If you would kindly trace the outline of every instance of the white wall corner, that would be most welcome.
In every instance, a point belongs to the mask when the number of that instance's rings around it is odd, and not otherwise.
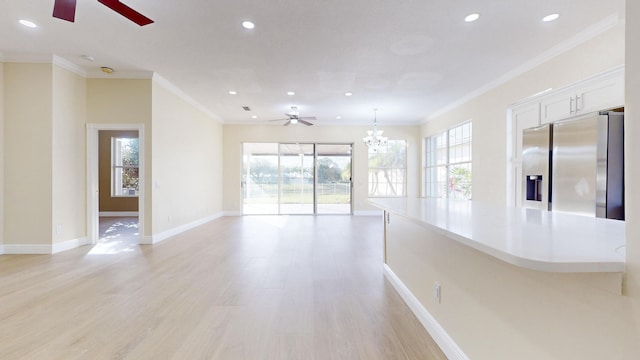
[[[140,244],[147,244],[145,245],[155,244],[187,231],[199,226],[207,223],[217,219],[225,215],[221,212],[220,212],[196,221],[179,226],[165,231],[161,233],[143,237],[140,238]]]
[[[84,245],[88,245],[89,241],[87,237],[80,238],[69,240],[53,244],[51,253],[54,254],[73,249]]]
[[[400,295],[413,313],[445,354],[449,360],[470,360],[462,350],[440,325],[435,319],[395,274],[388,265],[384,264],[384,272],[385,276]]]

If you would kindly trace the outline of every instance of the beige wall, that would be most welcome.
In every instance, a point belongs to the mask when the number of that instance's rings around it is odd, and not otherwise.
[[[131,138],[138,138],[138,132],[134,130],[123,130],[119,131],[101,130],[99,132],[98,156],[99,184],[99,211],[118,211],[137,212],[139,199],[137,197],[111,197],[111,141],[112,137]]]
[[[52,72],[53,66],[49,64],[29,64],[5,63],[5,171],[4,175],[5,227],[5,244],[52,244],[52,239],[52,107]]]
[[[422,126],[422,137],[427,137],[469,119],[473,121],[473,199],[502,205],[506,204],[507,184],[507,153],[506,112],[510,105],[545,89],[565,86],[623,64],[625,60],[624,41],[624,25],[619,25],[594,38],[501,85],[429,121]]]
[[[152,125],[152,92],[150,79],[87,79],[87,123],[96,124],[144,124],[144,191],[145,195],[144,202],[144,232],[143,236],[148,236],[152,234],[151,220],[152,216],[152,195],[153,190],[151,185],[152,163],[152,146],[151,141]]]
[[[636,186],[629,186],[629,184],[637,185],[640,178],[640,163],[635,155],[640,153],[640,43],[637,38],[640,33],[640,2],[633,0],[627,0],[626,5],[627,22],[626,55],[626,93],[625,116],[625,154],[634,154],[625,158],[626,191],[625,195],[626,207],[627,242],[627,268],[626,289],[629,296],[640,300],[640,189]],[[640,329],[640,308],[635,314],[637,329]]]
[[[368,158],[367,149],[362,140],[367,130],[371,130],[372,126],[325,126],[321,125],[309,126],[290,126],[286,127],[274,125],[224,125],[224,211],[232,213],[242,212],[241,178],[242,170],[242,142],[299,142],[322,143],[353,143],[352,177],[353,181],[353,212],[377,210],[368,203]],[[408,140],[407,176],[408,180],[407,189],[408,196],[418,196],[418,178],[419,166],[417,154],[419,147],[418,128],[414,126],[386,126],[382,123],[379,127],[389,139]]]
[[[4,146],[5,148],[4,131],[5,124],[4,117],[5,112],[4,101],[5,94],[4,90],[5,86],[4,77],[4,62],[0,61],[0,194],[3,194],[0,197],[0,254],[4,253],[3,252],[2,246],[4,242]]]
[[[153,186],[152,200],[153,212],[152,223],[154,235],[170,229],[222,213],[222,180],[223,172],[222,125],[215,119],[188,103],[158,82],[153,81],[153,127],[151,134],[153,144],[152,173],[147,186]]]
[[[512,360],[557,360],[574,359],[587,360],[618,359],[623,360],[640,359],[640,297],[621,295],[622,273],[585,274],[549,273],[524,269],[501,261],[450,239],[428,227],[424,227],[402,217],[391,215],[387,239],[387,264],[470,359]],[[434,281],[441,285],[441,303],[436,302],[431,294]]]
[[[51,156],[52,160],[52,199],[53,243],[69,240],[85,238],[86,234],[86,144],[85,140],[86,100],[86,82],[84,77],[54,65],[53,70],[53,85],[52,142]]]

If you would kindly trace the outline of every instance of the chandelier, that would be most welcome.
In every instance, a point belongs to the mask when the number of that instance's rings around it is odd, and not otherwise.
[[[374,123],[373,130],[367,131],[367,136],[363,138],[364,142],[371,151],[377,152],[380,147],[386,146],[388,138],[383,136],[382,137],[383,131],[381,130],[377,130],[377,110],[379,109],[374,109]]]

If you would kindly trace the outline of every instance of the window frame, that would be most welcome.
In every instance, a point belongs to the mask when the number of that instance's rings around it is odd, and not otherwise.
[[[381,153],[380,148],[374,151],[367,147],[367,196],[371,198],[401,198],[407,196],[407,160],[408,141],[405,139],[388,139],[386,145],[384,145],[385,149],[384,154],[389,149],[389,143],[403,141],[404,155],[402,163],[402,167],[384,167],[380,166],[376,167],[371,167],[371,161],[372,155],[377,155]],[[402,177],[402,189],[400,193],[395,195],[387,193],[388,191],[384,194],[372,194],[371,190],[372,178],[372,169],[384,169],[399,170]],[[394,184],[399,184],[399,182],[394,182]]]
[[[424,148],[423,175],[424,179],[423,184],[423,196],[427,198],[457,198],[471,200],[473,197],[472,185],[473,181],[472,167],[473,163],[473,132],[472,119],[463,122],[450,127],[445,130],[424,138]],[[452,196],[455,190],[450,184],[451,180],[451,170],[455,167],[466,167],[468,168],[468,179],[467,183],[468,189],[468,196],[464,193],[462,197]],[[444,162],[439,163],[436,156],[435,161],[431,159],[435,147],[431,144],[439,137],[443,137],[445,142],[444,148],[445,152],[444,158]],[[452,156],[451,151],[453,146],[468,146],[468,160],[458,161],[452,162]],[[468,137],[468,141],[461,141],[452,145],[450,141],[452,131],[456,131],[459,129],[464,132],[464,126],[469,126]],[[445,185],[445,190],[442,195],[438,189],[441,184],[437,181],[432,181],[433,174],[439,168],[446,174]],[[462,140],[466,139],[462,136]]]
[[[111,138],[111,162],[110,167],[111,191],[111,197],[118,198],[134,198],[139,196],[140,163],[139,137],[113,136]],[[134,194],[126,193],[128,194],[119,194],[117,190],[119,183],[122,190],[122,180],[118,181],[118,170],[124,171],[128,169],[137,169],[138,179],[138,188],[136,189]],[[138,140],[138,164],[136,165],[118,164],[122,162],[122,145],[117,146],[123,139],[130,140]]]

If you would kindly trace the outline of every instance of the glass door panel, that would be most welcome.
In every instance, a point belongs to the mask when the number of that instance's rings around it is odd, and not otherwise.
[[[243,203],[243,214],[278,214],[278,190],[279,186],[278,171],[278,161],[279,159],[277,143],[243,143],[243,170],[242,181]]]
[[[280,144],[280,214],[314,214],[314,144]]]
[[[317,144],[317,179],[316,186],[317,214],[351,214],[351,162],[352,144]]]

